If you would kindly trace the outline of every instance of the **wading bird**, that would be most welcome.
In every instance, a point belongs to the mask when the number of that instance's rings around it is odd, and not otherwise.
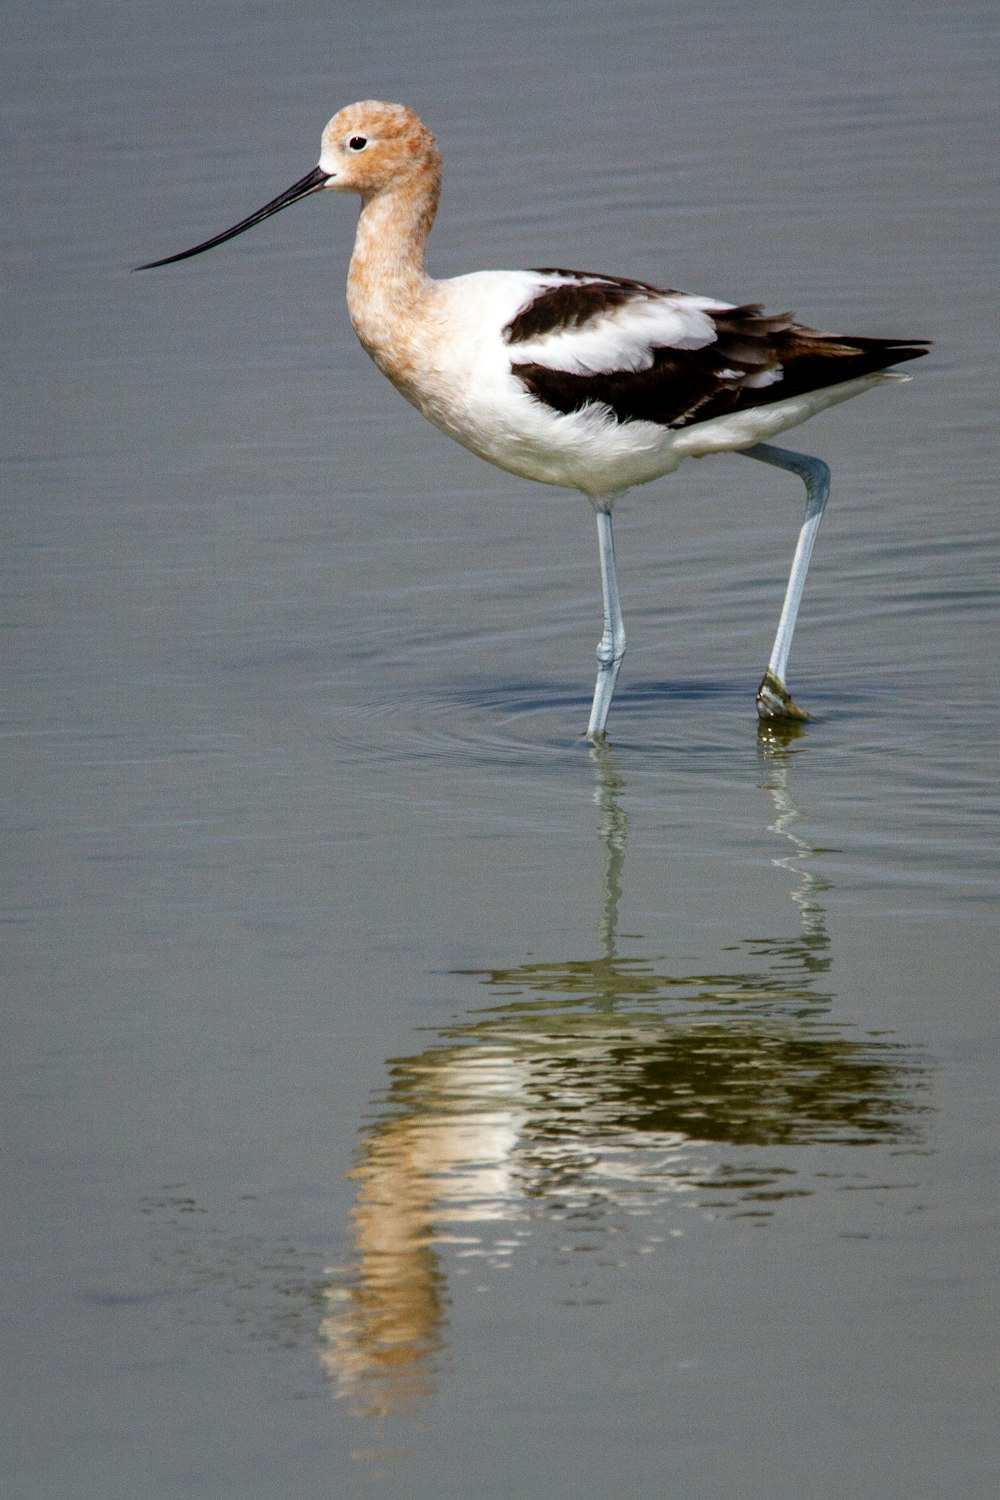
[[[424,250],[440,198],[441,158],[433,135],[411,111],[399,105],[367,100],[344,108],[325,127],[318,166],[276,198],[228,230],[190,249],[140,266],[144,270],[181,260],[217,246],[308,195],[325,190],[358,193],[362,204],[347,286],[348,313],[361,343],[382,372],[425,417],[462,445],[502,469],[543,483],[578,489],[590,498],[596,512],[604,612],[597,679],[587,734],[602,737],[626,643],[617,582],[612,527],[612,501],[625,490],[673,471],[684,458],[733,451],[795,473],[805,482],[807,503],[771,657],[756,697],[761,719],[806,719],[784,685],[787,661],[807,569],[829,488],[829,468],[820,460],[774,446],[765,440],[881,382],[905,378],[885,370],[925,353],[928,341],[836,336],[804,327],[789,314],[766,314],[758,304],[736,305],[624,278],[556,269],[476,272],[437,282],[425,271]]]

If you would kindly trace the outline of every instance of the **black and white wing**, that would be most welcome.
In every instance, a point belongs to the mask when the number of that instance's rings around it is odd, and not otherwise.
[[[503,336],[510,355],[512,372],[532,395],[556,412],[571,413],[598,402],[621,422],[646,421],[677,429],[751,407],[767,405],[867,375],[926,353],[926,341],[834,336],[797,324],[791,314],[765,314],[758,305],[737,306],[636,281],[547,268],[534,273],[544,280],[537,292],[504,327]]]

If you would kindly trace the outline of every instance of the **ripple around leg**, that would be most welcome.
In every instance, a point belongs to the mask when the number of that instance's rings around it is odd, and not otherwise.
[[[492,761],[577,756],[586,743],[582,734],[588,710],[584,694],[566,687],[533,681],[518,680],[429,690],[416,694],[402,689],[382,701],[338,706],[329,716],[334,738],[345,750],[368,759],[395,759],[400,756],[453,758]]]
[[[585,732],[590,704],[581,684],[498,677],[494,681],[427,685],[396,683],[379,700],[347,699],[339,684],[340,699],[323,714],[333,740],[349,758],[370,762],[433,758],[457,763],[576,762],[593,747]],[[745,681],[732,679],[631,680],[615,697],[615,718],[606,737],[609,745],[644,757],[745,745],[754,723]]]

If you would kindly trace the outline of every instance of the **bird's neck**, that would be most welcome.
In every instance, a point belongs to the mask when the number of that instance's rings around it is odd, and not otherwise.
[[[424,267],[424,250],[439,201],[439,175],[425,172],[419,178],[395,184],[392,188],[364,199],[348,276],[347,301],[352,324],[367,352],[396,384],[405,379],[407,348],[413,337],[414,326],[433,293],[434,284]]]

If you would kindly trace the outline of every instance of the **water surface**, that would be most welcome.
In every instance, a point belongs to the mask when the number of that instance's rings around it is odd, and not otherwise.
[[[6,1170],[11,1211],[4,1264],[11,1393],[10,1492],[18,1496],[505,1496],[985,1497],[996,1494],[997,656],[996,421],[986,357],[995,316],[996,8],[984,4],[703,7],[553,5],[376,7],[336,17],[303,4],[135,7],[13,6],[5,32],[9,385],[4,445]],[[447,165],[433,270],[567,262],[795,311],[816,326],[937,341],[908,384],[820,416],[799,437],[835,474],[790,665],[790,686],[817,718],[795,737],[758,732],[752,700],[770,644],[803,500],[794,480],[733,456],[693,465],[627,499],[616,530],[629,648],[603,752],[582,742],[600,623],[595,539],[586,501],[500,475],[448,445],[385,385],[353,340],[342,303],[355,206],[315,199],[202,260],[138,278],[127,268],[226,227],[308,170],[332,110],[365,95],[405,100],[437,130]]]

